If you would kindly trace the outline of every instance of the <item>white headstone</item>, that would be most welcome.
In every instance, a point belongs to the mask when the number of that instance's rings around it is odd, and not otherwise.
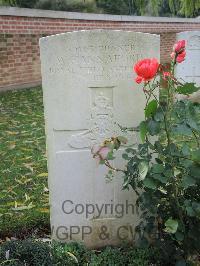
[[[196,83],[196,85],[200,86],[200,31],[185,31],[187,32],[182,32],[177,34],[177,41],[180,40],[186,40],[186,56],[185,61],[179,64],[177,64],[176,69],[176,76],[181,82],[182,78],[185,82],[192,82]],[[189,97],[193,100],[198,101],[200,102],[200,97],[199,92],[197,92],[192,95]]]
[[[81,31],[61,34],[40,39],[41,59],[47,142],[51,218],[52,238],[62,241],[83,241],[88,247],[97,247],[112,244],[117,244],[122,240],[128,241],[134,238],[134,229],[138,222],[138,217],[135,203],[136,197],[133,191],[122,191],[122,175],[117,175],[108,183],[105,178],[108,169],[104,166],[98,166],[91,153],[91,147],[110,137],[123,134],[118,124],[124,127],[136,127],[143,118],[144,98],[141,88],[134,83],[133,66],[139,59],[156,57],[159,61],[160,47],[159,36],[155,35],[122,31],[100,30],[93,31]],[[124,167],[120,153],[112,164],[117,167]],[[137,134],[133,133],[130,140],[130,144],[137,143]]]

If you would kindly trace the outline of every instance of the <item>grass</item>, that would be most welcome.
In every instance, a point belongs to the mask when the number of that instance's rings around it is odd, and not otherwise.
[[[0,94],[0,157],[1,161],[0,166],[0,237],[11,236],[16,236],[21,233],[25,234],[36,228],[49,228],[48,190],[47,185],[47,162],[45,152],[45,144],[44,121],[42,96],[42,92],[41,88],[34,88],[15,91],[4,92]]]
[[[25,238],[35,237],[49,233],[49,213],[48,198],[47,177],[47,162],[45,152],[45,142],[44,121],[42,97],[42,92],[41,88],[35,88],[23,90],[6,92],[0,94],[0,156],[1,160],[0,167],[0,239],[13,236],[26,239],[27,240],[7,241],[0,245],[0,265],[20,266],[25,265],[45,265],[49,266],[58,265],[89,265],[93,266],[108,265],[137,265],[146,266],[155,261],[157,254],[153,249],[142,250],[130,248],[113,248],[107,247],[101,251],[90,251],[77,244],[62,245],[58,243],[51,244],[27,239]]]
[[[20,90],[0,93],[0,200],[0,239],[13,236],[23,238],[34,236],[35,237],[50,233],[49,226],[49,210],[47,178],[47,161],[45,151],[45,142],[44,121],[42,95],[42,91],[39,86],[38,88]],[[159,263],[160,255],[154,249],[149,249],[117,248],[112,249],[108,247],[101,251],[87,251],[81,247],[57,244],[50,246],[44,243],[32,242],[28,240],[20,241],[7,241],[0,246],[0,265],[52,265],[77,265],[77,260],[82,265],[89,265],[93,266],[104,265],[165,265]],[[11,250],[10,261],[5,261],[5,255],[7,250]],[[186,137],[181,141],[187,141]]]
[[[116,266],[121,266],[126,265],[133,266],[164,265],[161,260],[158,250],[152,248],[144,249],[135,248],[126,246],[118,248],[107,247],[101,250],[89,250],[85,248],[82,244],[74,243],[62,244],[54,242],[52,243],[47,243],[28,239],[30,240],[18,241],[8,241],[1,245],[0,246],[0,265],[19,266],[40,266],[38,265],[47,266],[74,266],[78,265],[89,266],[99,266],[103,265]],[[7,253],[7,259],[5,258]]]

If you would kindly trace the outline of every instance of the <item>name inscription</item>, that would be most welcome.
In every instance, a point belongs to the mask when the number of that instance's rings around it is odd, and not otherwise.
[[[132,71],[133,63],[144,57],[140,51],[136,50],[134,45],[124,45],[120,46],[108,45],[103,46],[90,46],[76,47],[72,48],[65,52],[64,52],[62,56],[54,55],[53,64],[49,66],[49,74],[55,74],[64,73],[72,75],[80,76],[84,78],[88,78],[93,80],[118,79],[126,79],[132,77]]]

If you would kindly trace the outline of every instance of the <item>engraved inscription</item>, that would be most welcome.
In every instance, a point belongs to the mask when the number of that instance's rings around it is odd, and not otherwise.
[[[54,55],[54,63],[49,65],[49,73],[51,74],[64,73],[73,74],[81,77],[86,79],[99,80],[110,80],[114,78],[115,80],[131,78],[132,76],[132,63],[142,58],[143,56],[139,49],[137,51],[134,44],[126,44],[128,45],[113,46],[115,45],[89,46],[85,46],[75,47],[67,50],[66,54],[60,56]],[[101,55],[96,53],[96,51],[101,51],[102,51]]]
[[[116,122],[114,117],[113,104],[113,87],[91,87],[91,115],[90,113],[91,120],[91,129],[86,130],[82,133],[75,134],[70,137],[68,141],[69,146],[73,148],[79,149],[84,148],[92,148],[93,145],[97,144],[101,144],[106,138],[110,138],[114,136],[124,135],[126,137],[131,140],[135,143],[137,142],[136,135],[132,132],[127,133],[122,132],[119,126]]]

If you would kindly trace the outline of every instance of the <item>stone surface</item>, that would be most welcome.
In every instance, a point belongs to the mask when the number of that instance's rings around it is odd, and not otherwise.
[[[148,57],[155,57],[159,60],[160,46],[159,36],[148,34],[120,31],[96,30],[94,31],[83,31],[61,34],[40,39],[44,101],[48,156],[48,158],[52,237],[57,240],[66,241],[74,240],[83,241],[90,247],[98,247],[110,244],[118,244],[121,240],[129,241],[135,237],[134,229],[138,222],[138,216],[135,204],[136,197],[133,191],[122,191],[122,175],[117,175],[108,183],[105,178],[107,170],[104,166],[98,166],[91,153],[93,145],[101,143],[105,138],[109,138],[115,135],[123,135],[118,124],[124,127],[136,127],[143,118],[144,98],[141,87],[133,81],[134,76],[132,72],[133,64],[140,59]],[[121,158],[122,149],[117,155],[113,165],[118,168],[123,167],[124,162]],[[132,135],[126,134],[129,140],[129,144],[133,145],[138,142],[137,135],[135,131]],[[101,216],[98,212],[102,207]]]
[[[182,32],[178,34],[177,35],[177,40],[180,40],[185,39],[187,43],[186,44],[186,57],[185,61],[180,64],[177,64],[176,71],[176,77],[181,81],[182,78],[185,82],[193,82],[200,86],[200,31],[185,31],[187,32]],[[191,100],[200,102],[200,93],[196,92],[189,97]],[[185,98],[185,95],[184,97],[180,96],[178,97],[181,98]]]

